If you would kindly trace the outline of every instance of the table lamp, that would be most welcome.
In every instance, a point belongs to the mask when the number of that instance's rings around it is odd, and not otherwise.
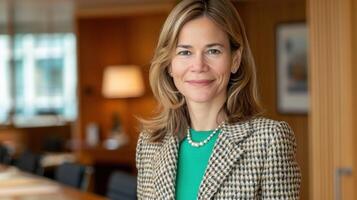
[[[138,97],[144,95],[144,85],[141,72],[140,67],[133,65],[126,66],[107,66],[104,72],[102,92],[104,97],[109,98],[123,98]]]
[[[131,65],[125,65],[123,66],[109,66],[105,68],[103,78],[102,92],[104,97],[109,98],[127,98],[138,97],[143,95],[145,90],[142,76],[141,71],[139,66]],[[113,124],[111,136],[105,141],[104,145],[109,149],[116,149],[119,147],[128,143],[128,137],[123,130],[120,121],[118,114],[114,112],[113,117]]]

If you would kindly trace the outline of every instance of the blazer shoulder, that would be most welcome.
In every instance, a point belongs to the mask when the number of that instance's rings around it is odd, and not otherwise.
[[[161,142],[155,142],[151,141],[151,137],[150,132],[146,131],[141,131],[139,134],[137,145],[140,146],[144,147],[147,146],[160,146],[166,141],[168,136],[165,136],[162,140]]]
[[[136,150],[137,154],[140,153],[149,153],[150,149],[157,148],[160,146],[161,146],[162,142],[152,142],[150,138],[151,138],[150,133],[146,132],[147,131],[142,131],[139,135],[138,141],[137,142],[137,146]]]
[[[284,121],[279,121],[266,118],[262,117],[258,118],[256,118],[252,120],[252,127],[254,134],[260,134],[267,138],[271,141],[274,142],[285,142],[283,141],[290,143],[295,149],[296,145],[296,140],[294,132],[288,123]]]
[[[162,146],[162,142],[152,142],[150,139],[150,133],[146,131],[142,131],[139,135],[136,148],[136,162],[137,168],[140,168],[142,162],[145,160],[152,158],[156,151]]]
[[[270,134],[273,132],[279,131],[280,132],[292,132],[292,130],[290,126],[287,122],[283,121],[279,121],[267,118],[261,117],[257,118],[255,118],[251,120],[252,127],[254,130],[255,131],[260,132],[264,132]]]

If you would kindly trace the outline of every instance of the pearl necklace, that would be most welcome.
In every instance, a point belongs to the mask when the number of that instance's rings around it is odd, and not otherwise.
[[[194,147],[199,147],[203,146],[209,142],[210,140],[218,131],[219,130],[223,127],[225,123],[223,122],[219,125],[218,125],[216,129],[204,140],[200,142],[196,142],[192,141],[191,133],[190,132],[190,128],[187,129],[187,139],[189,144]]]

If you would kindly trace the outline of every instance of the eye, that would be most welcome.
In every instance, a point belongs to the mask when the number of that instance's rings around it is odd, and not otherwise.
[[[187,50],[182,50],[178,52],[177,55],[191,55],[191,52]]]
[[[210,49],[207,51],[209,55],[210,54],[216,55],[221,53],[221,51],[217,49]]]

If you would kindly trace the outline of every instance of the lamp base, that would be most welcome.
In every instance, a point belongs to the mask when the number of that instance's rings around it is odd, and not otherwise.
[[[124,133],[119,133],[115,134],[114,134],[109,138],[104,141],[104,146],[106,149],[113,150],[117,149],[125,145],[129,142],[129,140],[128,136]]]

